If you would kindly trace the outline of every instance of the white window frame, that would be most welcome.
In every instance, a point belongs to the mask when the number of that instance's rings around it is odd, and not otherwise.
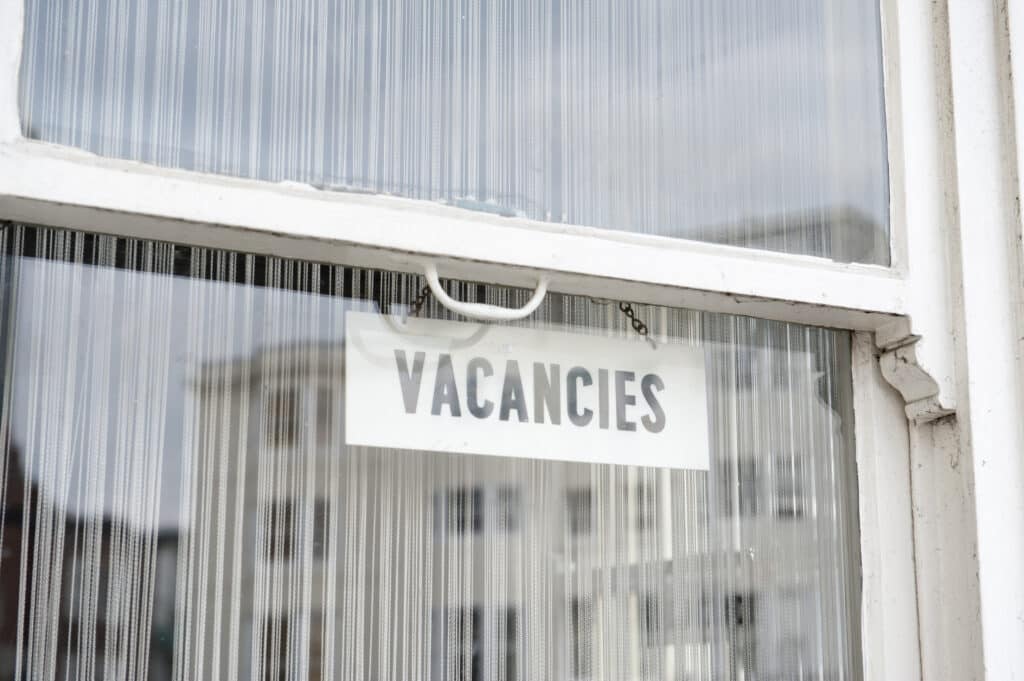
[[[294,182],[273,183],[157,167],[130,161],[100,157],[86,151],[21,137],[17,106],[23,0],[0,0],[0,192],[4,217],[147,238],[169,239],[218,248],[244,243],[247,250],[322,261],[357,263],[397,270],[422,272],[423,259],[436,260],[443,276],[532,288],[541,275],[550,275],[554,290],[709,310],[864,331],[892,326],[891,335],[906,339],[910,331],[895,328],[908,314],[907,286],[901,268],[837,263],[826,259],[486,214],[425,201],[375,195],[323,191]]]
[[[969,678],[958,673],[990,668],[952,628],[933,622],[929,574],[920,559],[938,540],[922,534],[920,497],[931,490],[910,465],[927,452],[941,451],[948,439],[921,444],[928,423],[965,418],[974,432],[999,426],[1007,447],[1024,440],[992,416],[977,415],[956,401],[966,395],[1003,415],[1019,403],[1002,404],[964,389],[966,371],[988,375],[994,382],[1000,369],[1019,387],[1022,373],[1006,371],[1007,345],[981,342],[966,349],[958,338],[969,318],[981,325],[998,313],[986,308],[993,290],[973,283],[999,246],[997,238],[966,246],[960,235],[966,221],[979,218],[1003,227],[1012,216],[991,213],[1007,208],[1006,176],[1020,177],[1000,153],[1004,130],[990,128],[1010,78],[992,58],[1005,38],[1024,44],[1021,30],[1003,35],[997,27],[1014,25],[981,0],[881,0],[891,200],[891,267],[837,263],[824,259],[484,214],[417,200],[320,191],[305,185],[231,178],[99,157],[81,150],[22,138],[17,106],[24,0],[0,0],[0,219],[416,273],[433,261],[443,276],[530,288],[543,276],[559,292],[744,315],[855,331],[853,364],[861,536],[863,661],[865,679]],[[1024,588],[988,553],[962,562],[960,575],[986,565],[1012,604],[1024,602]],[[978,626],[985,654],[1008,670],[1023,662],[1013,652],[992,658],[1001,638]],[[992,627],[1008,624],[1012,610],[988,608]],[[1003,264],[1021,282],[1020,245]],[[966,596],[955,613],[977,614],[978,603]],[[976,509],[965,501],[963,512],[996,513],[995,504]],[[1014,548],[1024,557],[1024,518]],[[1024,326],[1018,318],[1007,323],[1024,339]],[[966,522],[963,541],[981,540]],[[1024,135],[1024,113],[1017,107],[1017,129]],[[934,583],[953,587],[955,579],[946,574]],[[972,96],[983,102],[979,112],[969,111]]]

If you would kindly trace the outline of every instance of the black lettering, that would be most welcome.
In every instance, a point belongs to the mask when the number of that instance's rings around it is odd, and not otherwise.
[[[560,364],[550,364],[550,375],[545,369],[544,363],[534,362],[534,400],[535,422],[544,424],[545,420],[544,410],[546,405],[552,424],[559,425],[561,421],[561,413],[560,398],[561,394],[560,381]]]
[[[648,374],[643,377],[641,381],[641,389],[643,396],[651,410],[654,418],[652,419],[650,415],[645,415],[641,420],[644,427],[648,432],[655,433],[661,432],[664,428],[666,424],[666,416],[664,410],[654,392],[655,390],[660,391],[664,390],[664,384],[662,379],[656,374]]]
[[[593,418],[593,410],[586,408],[579,412],[579,384],[586,386],[592,385],[593,381],[591,374],[582,367],[574,367],[566,373],[567,399],[567,410],[570,421],[577,426],[587,426]]]
[[[412,371],[409,370],[405,351],[398,349],[394,350],[404,405],[406,413],[412,414],[416,412],[425,358],[425,353],[421,351],[415,353]]]
[[[482,372],[485,377],[493,376],[493,368],[489,361],[483,358],[472,358],[467,365],[467,408],[474,417],[482,419],[489,417],[494,410],[494,403],[486,399],[483,404],[479,404],[478,389],[478,375]]]
[[[636,431],[636,423],[626,418],[626,407],[636,405],[636,395],[626,393],[626,383],[632,383],[635,379],[634,372],[616,371],[615,376],[616,408],[617,428],[623,431]]]
[[[440,415],[442,406],[447,404],[453,417],[460,417],[461,413],[451,357],[448,353],[443,353],[439,357],[434,389],[432,408],[431,413],[435,415]]]
[[[499,418],[504,421],[509,420],[511,410],[516,410],[519,422],[525,422],[529,420],[527,409],[524,389],[522,383],[517,360],[508,360],[506,364]]]

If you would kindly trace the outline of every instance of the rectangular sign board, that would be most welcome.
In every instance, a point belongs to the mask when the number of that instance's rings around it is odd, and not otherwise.
[[[345,382],[346,442],[353,445],[538,459],[682,469],[708,470],[709,452],[704,354],[702,348],[671,344],[652,345],[638,341],[558,331],[414,318],[403,322],[377,314],[349,310],[346,315]]]

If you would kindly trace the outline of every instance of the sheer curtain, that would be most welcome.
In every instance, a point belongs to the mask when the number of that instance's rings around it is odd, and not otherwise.
[[[707,363],[712,467],[708,472],[346,447],[344,416],[344,312],[350,308],[401,316],[423,282],[414,276],[16,225],[0,231],[2,303],[0,638],[0,677],[20,679],[299,679],[508,681],[534,679],[858,679],[859,587],[848,336],[835,331],[636,305],[656,341],[703,347]],[[525,325],[636,339],[617,307],[554,293]],[[450,282],[451,291],[464,298],[504,304],[523,303],[526,291]],[[422,314],[444,318],[445,311],[430,301]]]
[[[556,222],[687,238],[879,264],[888,264],[888,198],[879,5],[871,0],[589,0],[176,0],[28,0],[20,104],[26,136],[150,163],[276,181],[295,181],[333,190],[362,190],[444,202],[465,208]]]

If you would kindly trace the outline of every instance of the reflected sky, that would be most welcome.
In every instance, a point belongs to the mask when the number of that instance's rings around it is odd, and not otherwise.
[[[208,0],[73,3],[69,0],[28,0],[21,97],[24,131],[32,137],[86,148],[100,154],[218,173],[428,199],[501,214],[882,264],[888,263],[888,187],[877,3],[857,0],[699,0],[455,2],[451,0],[324,1]]]

